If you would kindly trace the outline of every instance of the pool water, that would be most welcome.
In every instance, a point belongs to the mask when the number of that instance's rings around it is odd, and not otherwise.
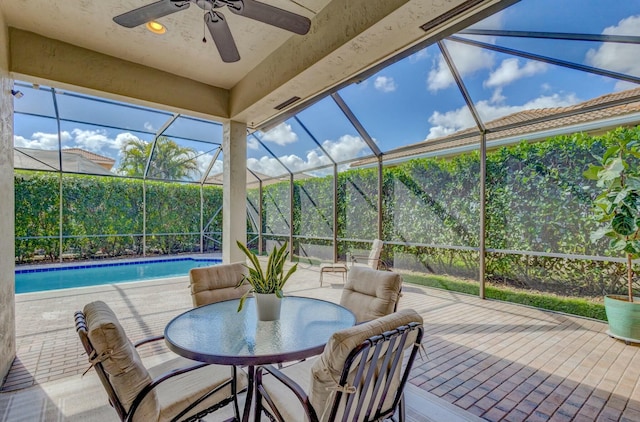
[[[216,259],[179,258],[148,261],[132,261],[98,264],[87,264],[74,266],[56,267],[49,267],[34,269],[16,269],[15,274],[15,285],[16,293],[24,293],[41,291],[119,283],[171,277],[187,276],[191,268],[221,264],[222,260]]]

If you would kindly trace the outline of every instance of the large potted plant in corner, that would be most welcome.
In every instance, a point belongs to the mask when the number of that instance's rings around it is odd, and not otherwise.
[[[240,299],[238,308],[238,312],[242,310],[245,300],[249,293],[253,293],[256,298],[256,305],[259,320],[268,321],[279,319],[281,302],[283,295],[282,289],[289,278],[297,269],[297,263],[292,266],[285,274],[284,267],[289,253],[287,249],[288,242],[286,242],[279,248],[275,247],[268,257],[266,271],[263,271],[258,257],[243,244],[237,240],[238,246],[248,258],[251,265],[243,264],[248,268],[248,273],[236,287],[240,286],[245,280],[251,285],[251,289],[244,294]]]
[[[640,342],[640,298],[633,297],[633,260],[640,257],[640,140],[636,139],[633,131],[621,128],[610,133],[615,143],[609,147],[601,159],[601,165],[597,166],[592,165],[583,173],[586,178],[597,181],[597,187],[602,189],[594,202],[594,217],[603,225],[591,234],[591,240],[594,242],[604,237],[610,238],[610,248],[625,254],[627,270],[627,295],[606,295],[604,301],[609,328],[608,335],[628,342]]]

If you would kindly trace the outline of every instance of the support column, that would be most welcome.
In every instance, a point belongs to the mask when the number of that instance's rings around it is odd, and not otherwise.
[[[246,188],[247,128],[246,123],[229,121],[223,124],[223,161],[224,165],[223,174],[223,238],[222,242],[223,256],[223,263],[230,263],[245,260],[245,256],[236,244],[236,239],[246,244]]]
[[[13,102],[14,98],[11,93],[13,82],[8,71],[8,43],[7,30],[2,13],[0,11],[0,197],[2,197],[2,203],[0,207],[0,233],[2,237],[0,244],[0,382],[6,376],[16,355],[15,307],[14,270],[15,255],[14,200],[13,140]]]
[[[485,299],[486,258],[486,181],[487,177],[486,172],[486,133],[484,130],[481,135],[480,154],[481,154],[480,179],[480,222],[479,245],[479,296],[481,299]]]

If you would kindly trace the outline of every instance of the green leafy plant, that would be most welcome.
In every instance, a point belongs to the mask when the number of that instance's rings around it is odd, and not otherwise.
[[[285,284],[290,277],[297,269],[297,263],[292,266],[285,275],[284,266],[290,251],[287,250],[288,242],[286,242],[279,248],[275,247],[269,256],[267,262],[266,271],[263,271],[258,257],[243,244],[237,240],[237,245],[249,259],[251,265],[243,264],[249,271],[249,274],[244,276],[242,280],[235,286],[238,287],[243,284],[245,280],[251,285],[251,289],[244,294],[240,299],[238,307],[238,313],[242,308],[246,298],[252,292],[264,294],[276,294],[277,297],[282,298],[283,294],[282,290]]]
[[[597,187],[602,189],[601,193],[597,196],[594,202],[594,216],[600,223],[604,223],[600,228],[590,234],[593,242],[605,237],[610,238],[610,246],[613,250],[623,252],[627,260],[627,275],[628,301],[633,303],[633,259],[640,258],[640,162],[640,143],[636,132],[625,129],[618,129],[609,134],[616,140],[606,151],[601,159],[601,166],[591,165],[583,174],[586,178],[597,181]]]

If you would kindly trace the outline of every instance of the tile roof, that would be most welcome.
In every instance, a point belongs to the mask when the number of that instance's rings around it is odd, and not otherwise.
[[[115,162],[114,159],[97,154],[84,150],[80,148],[65,148],[62,152],[66,152],[78,154],[96,163],[110,163],[112,166]]]

